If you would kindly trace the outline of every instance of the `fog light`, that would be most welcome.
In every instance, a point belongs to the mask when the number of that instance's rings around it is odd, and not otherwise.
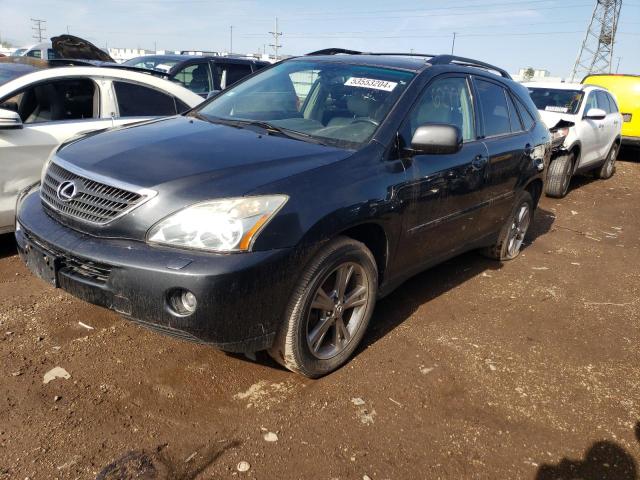
[[[187,316],[193,314],[197,307],[197,300],[195,295],[187,289],[174,289],[168,293],[168,302],[171,309],[175,314],[182,316]]]

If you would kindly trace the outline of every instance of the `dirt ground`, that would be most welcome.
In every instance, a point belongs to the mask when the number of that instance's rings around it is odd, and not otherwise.
[[[259,354],[256,362],[144,330],[101,308],[90,306],[31,277],[16,255],[11,236],[0,238],[0,479],[207,479],[211,478],[302,479],[605,479],[632,480],[640,477],[640,156],[628,153],[612,180],[575,179],[567,199],[543,199],[525,251],[516,261],[500,265],[471,252],[411,279],[379,304],[363,346],[348,366],[316,382],[286,372]],[[71,376],[43,383],[44,374],[59,366]]]

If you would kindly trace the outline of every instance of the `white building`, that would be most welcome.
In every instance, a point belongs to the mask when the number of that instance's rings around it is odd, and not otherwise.
[[[155,54],[153,50],[140,49],[134,48],[108,48],[108,52],[111,57],[119,63],[126,61],[139,56]]]
[[[551,82],[558,83],[565,82],[565,79],[561,77],[551,76],[549,71],[544,69],[536,69],[529,67],[524,68],[520,68],[517,74],[511,74],[513,80],[520,82]]]

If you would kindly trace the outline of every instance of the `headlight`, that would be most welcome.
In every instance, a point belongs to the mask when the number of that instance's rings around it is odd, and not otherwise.
[[[552,141],[555,141],[565,137],[569,134],[569,128],[561,128],[557,130],[552,132],[551,133]]]
[[[289,198],[284,195],[273,195],[224,199],[204,202],[190,206],[170,216],[153,226],[147,234],[147,242],[217,252],[230,252],[249,251],[260,232],[283,206]]]

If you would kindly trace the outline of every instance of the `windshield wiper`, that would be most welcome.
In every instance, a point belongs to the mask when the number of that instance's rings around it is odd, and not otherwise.
[[[245,129],[246,126],[255,126],[266,130],[268,134],[273,133],[297,140],[306,141],[323,145],[329,145],[311,134],[310,134],[280,127],[266,121],[258,120],[231,119],[220,117],[212,117],[200,114],[199,112],[194,112],[193,115],[197,118],[213,123],[218,123]]]

